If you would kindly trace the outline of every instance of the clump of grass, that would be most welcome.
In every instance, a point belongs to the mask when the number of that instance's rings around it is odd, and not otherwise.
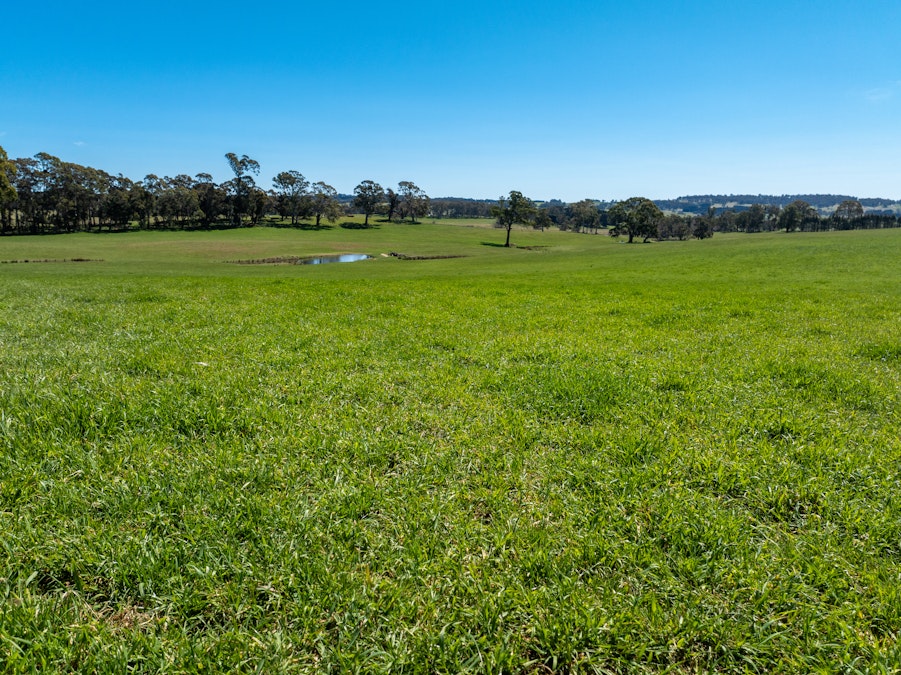
[[[871,359],[886,362],[901,362],[901,342],[886,342],[877,343],[869,343],[862,346],[856,353],[860,356]]]

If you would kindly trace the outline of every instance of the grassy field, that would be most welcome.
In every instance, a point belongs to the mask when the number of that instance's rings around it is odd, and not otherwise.
[[[497,229],[428,224],[311,231],[265,228],[204,233],[137,233],[0,239],[0,496],[0,671],[169,672],[896,672],[901,666],[901,231],[717,236],[711,240],[627,246],[604,236],[518,230],[508,251]],[[374,259],[343,265],[239,265],[226,261],[363,252]],[[407,260],[382,256],[392,252],[435,259]]]

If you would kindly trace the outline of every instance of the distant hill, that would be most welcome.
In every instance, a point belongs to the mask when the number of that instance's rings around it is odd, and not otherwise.
[[[856,199],[861,203],[867,213],[882,215],[901,215],[901,201],[879,198],[859,198],[848,195],[822,194],[778,195],[742,195],[703,195],[685,196],[670,200],[654,200],[658,207],[665,211],[690,214],[705,214],[711,206],[719,212],[725,210],[744,211],[754,204],[785,206],[796,200],[803,200],[816,208],[821,215],[828,215],[843,201]]]

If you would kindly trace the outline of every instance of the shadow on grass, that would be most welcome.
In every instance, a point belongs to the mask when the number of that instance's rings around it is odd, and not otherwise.
[[[381,226],[373,223],[366,224],[357,222],[349,221],[344,222],[340,223],[340,227],[344,229],[354,230],[377,229]]]
[[[383,223],[404,224],[413,224],[418,225],[423,223],[425,221],[417,220],[413,220],[399,219],[395,218],[390,220],[386,218],[379,218],[377,219],[373,219],[373,222]]]
[[[483,241],[479,243],[484,246],[496,247],[505,248],[505,245],[503,244],[498,243],[494,242],[487,242]],[[513,246],[509,247],[513,249]]]
[[[93,234],[125,234],[134,232],[149,231],[145,229],[126,227],[113,227],[113,228],[104,230],[102,229],[90,230],[86,232]]]

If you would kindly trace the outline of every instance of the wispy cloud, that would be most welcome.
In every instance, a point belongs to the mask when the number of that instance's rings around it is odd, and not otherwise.
[[[876,103],[886,101],[894,98],[896,94],[901,93],[901,81],[897,81],[887,85],[873,88],[864,92],[864,98],[869,101]]]
[[[86,145],[87,144],[83,141],[75,141],[73,144],[78,147],[82,147]]]

